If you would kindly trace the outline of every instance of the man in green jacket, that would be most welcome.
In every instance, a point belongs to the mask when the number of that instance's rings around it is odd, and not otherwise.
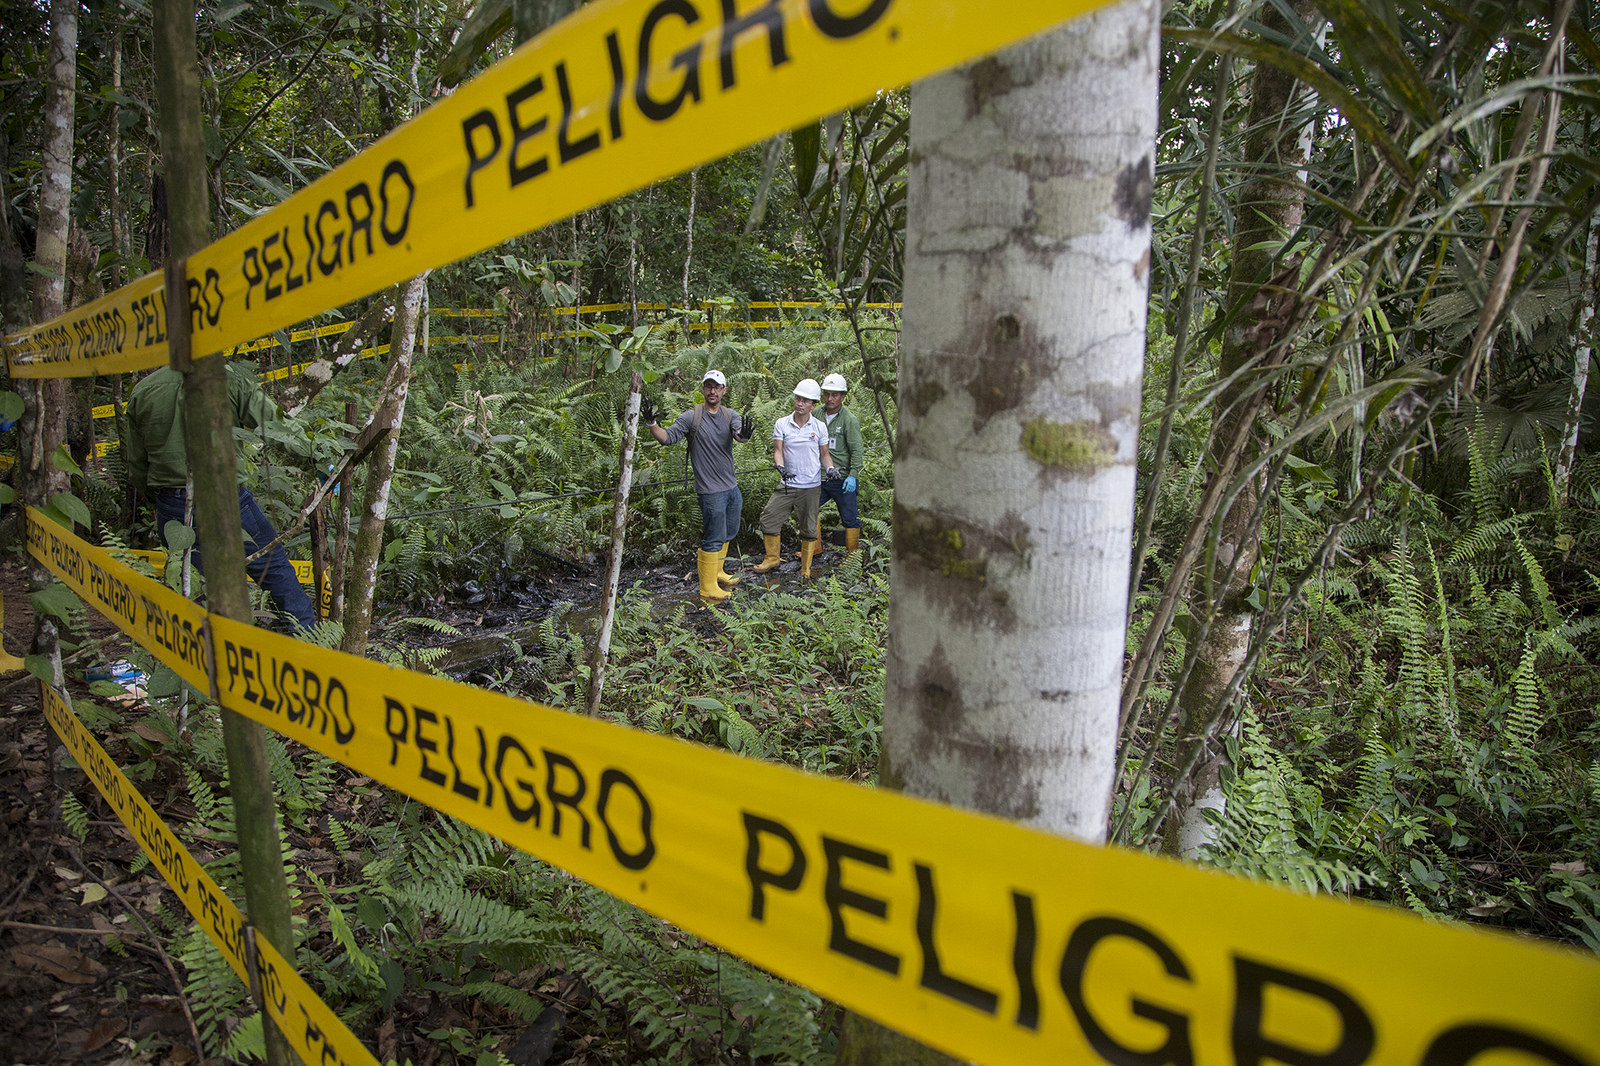
[[[861,522],[858,515],[857,487],[864,460],[863,446],[859,419],[842,406],[848,385],[842,375],[835,373],[827,376],[821,386],[824,405],[822,414],[827,426],[829,439],[828,452],[843,479],[822,483],[821,502],[835,501],[845,533],[846,557],[858,547]],[[818,537],[820,543],[821,521],[819,504]]]
[[[163,541],[169,521],[185,522],[188,469],[184,432],[183,376],[169,367],[161,367],[142,379],[133,389],[125,406],[129,439],[125,442],[128,471],[133,485],[152,502]],[[278,612],[300,629],[310,629],[316,622],[314,609],[281,545],[246,567],[251,577],[264,588]],[[252,371],[231,363],[227,367],[230,402],[235,425],[253,429],[277,418],[278,407],[263,393]],[[277,532],[249,490],[241,485],[238,492],[241,521],[246,539],[247,557],[276,539]],[[199,544],[194,549],[194,564],[203,571]]]

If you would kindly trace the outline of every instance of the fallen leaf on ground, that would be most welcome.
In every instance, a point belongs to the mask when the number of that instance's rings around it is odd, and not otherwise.
[[[120,1017],[103,1019],[87,1034],[82,1051],[86,1054],[97,1050],[122,1033],[126,1026],[126,1020]]]
[[[78,951],[52,941],[45,944],[18,945],[11,948],[11,959],[20,968],[45,973],[69,984],[91,984],[106,974],[107,970],[102,964]]]

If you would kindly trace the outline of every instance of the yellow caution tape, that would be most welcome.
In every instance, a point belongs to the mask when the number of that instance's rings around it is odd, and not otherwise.
[[[159,571],[164,569],[166,562],[166,552],[160,549],[122,549],[123,553],[140,558]],[[315,587],[314,564],[309,560],[292,560],[288,560],[294,568],[298,582],[304,586]],[[320,594],[321,616],[326,618],[331,608],[331,588],[328,574],[324,573]]]
[[[230,349],[386,286],[575,213],[912,80],[1012,43],[1107,2],[1103,0],[1015,0],[994,4],[923,0],[608,0],[587,5],[389,135],[277,206],[187,259],[188,303],[194,357]],[[159,365],[168,358],[162,275],[153,273],[93,303],[6,340],[13,377],[79,376]]]
[[[289,560],[296,572],[298,582],[305,586],[316,588],[315,567],[311,560]],[[325,570],[319,592],[319,617],[327,618],[331,610],[332,600],[332,593],[329,575]]]
[[[248,936],[246,918],[120,770],[58,692],[48,684],[41,684],[44,712],[49,723],[82,768],[240,979],[252,987],[252,960],[265,1007],[304,1063],[378,1064],[376,1059],[309,987],[283,955],[259,934]]]
[[[353,326],[354,322],[342,322],[310,329],[293,331],[288,335],[291,342],[343,334]],[[608,313],[629,309],[626,303],[605,304],[550,308],[548,313],[554,316]],[[733,304],[731,310],[781,308],[845,307],[838,303],[827,305],[817,301],[757,302]],[[481,308],[449,309],[431,309],[430,314],[442,317],[487,318],[500,317],[502,313],[493,309]],[[500,334],[475,334],[466,336],[445,335],[434,337],[431,343],[442,344],[476,341],[480,343],[499,343]],[[262,372],[258,378],[263,382],[286,379],[303,371],[310,363],[298,363],[290,366]],[[240,354],[282,346],[276,337],[266,337],[237,347],[234,351]],[[717,329],[754,328],[775,328],[792,323],[769,321],[752,321],[735,324],[718,323]],[[115,403],[92,407],[91,414],[94,419],[114,418],[117,412]],[[386,354],[390,346],[384,345],[364,348],[358,353],[361,359]],[[538,339],[570,338],[577,335],[572,330],[540,333]],[[638,304],[639,310],[669,310],[668,304]],[[862,305],[875,308],[900,309],[899,303]],[[705,324],[689,324],[687,329],[703,329]],[[826,324],[819,321],[806,321],[805,325],[819,326]]]
[[[205,609],[113,558],[107,551],[85,542],[32,507],[28,508],[27,550],[83,599],[201,692],[210,692],[208,661],[210,642],[203,637],[207,616]]]
[[[1075,843],[1003,821],[759,762],[323,649],[212,615],[218,698],[226,706],[798,983],[950,1053],[988,1063],[1384,1063],[1450,1066],[1511,1062],[1493,1049],[1522,1051],[1520,1062],[1597,1066],[1600,1057],[1600,961],[1579,952],[1415,918],[1395,909],[1305,896],[1136,853]]]

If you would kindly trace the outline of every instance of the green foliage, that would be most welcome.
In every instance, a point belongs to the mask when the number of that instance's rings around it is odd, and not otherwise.
[[[397,824],[382,859],[366,865],[356,937],[379,935],[396,983],[474,998],[530,1023],[550,1002],[522,977],[555,965],[580,978],[595,997],[595,1007],[642,1032],[650,1051],[665,1061],[700,1061],[720,1049],[779,1062],[808,1063],[829,1061],[822,1004],[814,995],[787,985],[684,934],[605,893],[582,884],[451,819],[432,815]]]
[[[887,580],[882,573],[863,573],[859,552],[844,566],[823,576],[802,597],[777,587],[763,591],[747,583],[718,610],[718,626],[706,633],[687,622],[685,606],[659,617],[639,589],[628,590],[619,603],[602,709],[607,717],[753,756],[865,781],[875,779],[882,710],[884,646],[880,635],[887,609]]]
[[[69,792],[62,797],[61,812],[62,819],[73,836],[80,844],[86,840],[89,820],[88,812],[74,794]]]
[[[1274,714],[1248,713],[1229,752],[1233,766],[1209,859],[1229,868],[1308,888],[1373,895],[1425,913],[1453,915],[1594,944],[1595,902],[1600,889],[1600,810],[1593,801],[1599,737],[1589,706],[1600,685],[1593,671],[1600,617],[1568,618],[1552,599],[1543,566],[1514,524],[1501,520],[1464,529],[1444,559],[1425,540],[1368,561],[1366,579],[1313,592],[1308,609],[1312,656],[1284,643],[1266,662],[1255,686]],[[1518,568],[1507,580],[1490,560],[1508,549]]]

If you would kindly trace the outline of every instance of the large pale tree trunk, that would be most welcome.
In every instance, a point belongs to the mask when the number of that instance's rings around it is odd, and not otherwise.
[[[377,446],[369,461],[365,494],[355,543],[344,616],[345,632],[341,650],[358,655],[364,655],[371,621],[376,578],[399,439],[408,391],[412,359],[428,279],[425,272],[407,282],[400,296],[391,333],[389,369],[373,416],[372,429],[386,428],[386,436]]]
[[[1214,477],[1231,478],[1235,469],[1224,455],[1244,421],[1254,418],[1256,370],[1285,358],[1284,346],[1298,283],[1298,262],[1275,262],[1274,244],[1300,227],[1304,208],[1304,173],[1309,147],[1302,122],[1294,121],[1299,80],[1263,62],[1254,70],[1245,151],[1247,178],[1239,194],[1226,303],[1234,318],[1225,328],[1219,369],[1223,378],[1233,378],[1214,405],[1217,414],[1213,424]],[[1204,811],[1221,808],[1222,740],[1214,726],[1224,709],[1221,702],[1249,649],[1255,611],[1246,600],[1251,588],[1251,573],[1260,553],[1257,485],[1245,484],[1222,517],[1213,557],[1196,592],[1195,618],[1211,617],[1195,655],[1195,666],[1179,704],[1185,749],[1204,744],[1206,752],[1183,763],[1198,767],[1185,781],[1177,782],[1176,818],[1168,822],[1167,850],[1192,855],[1211,838]],[[1289,33],[1285,19],[1270,7],[1262,15],[1270,28]],[[1315,21],[1315,9],[1310,0],[1297,0],[1294,8],[1302,21]]]
[[[1128,0],[913,89],[903,356],[900,383],[892,580],[881,781],[916,795],[992,813],[1087,842],[1104,841],[1112,786],[1125,626],[1146,316],[1161,6],[1153,0]],[[936,1061],[938,1057],[857,1018],[847,1021],[840,1062]]]

